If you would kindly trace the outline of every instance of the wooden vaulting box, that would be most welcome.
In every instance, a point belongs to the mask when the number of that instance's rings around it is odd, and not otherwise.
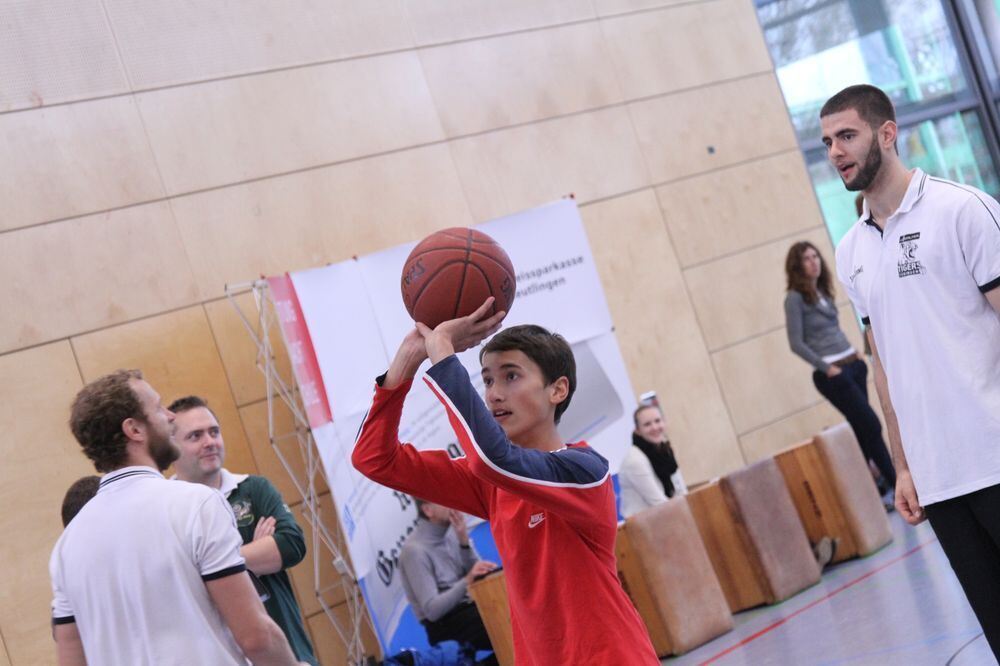
[[[619,528],[616,549],[619,577],[645,623],[656,652],[661,657],[686,652],[732,629],[733,618],[700,536],[686,499],[682,497],[640,512],[628,518]]]
[[[488,634],[496,656],[500,666],[515,666],[511,619],[504,573],[500,570],[474,582],[468,588],[469,593],[476,605]]]
[[[850,426],[844,423],[825,430],[808,442],[796,445],[776,455],[775,459],[783,475],[809,539],[813,543],[826,536],[840,540],[833,562],[868,555],[892,541],[891,527],[865,460]]]
[[[766,459],[699,488],[688,495],[688,501],[709,556],[731,610],[735,612],[763,604],[777,603],[818,582],[821,575],[804,529],[778,466],[773,459]]]

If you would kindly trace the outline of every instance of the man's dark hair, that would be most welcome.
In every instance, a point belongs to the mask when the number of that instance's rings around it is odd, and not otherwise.
[[[71,407],[70,427],[74,436],[81,445],[85,454],[99,472],[108,472],[123,466],[127,459],[127,438],[121,425],[130,417],[146,424],[146,417],[138,396],[129,383],[133,380],[142,380],[142,373],[138,370],[118,370],[86,385],[76,396]]]
[[[567,396],[555,409],[555,422],[559,423],[561,416],[568,407],[577,385],[575,359],[570,345],[561,335],[552,333],[538,325],[519,325],[503,330],[491,339],[482,349],[479,356],[481,363],[485,354],[506,351],[521,351],[540,367],[547,385],[565,376],[569,384]]]
[[[197,395],[190,395],[175,400],[168,406],[168,410],[176,414],[186,412],[196,408],[202,407],[209,410],[217,420],[215,413],[209,406],[206,400]]]
[[[873,130],[877,130],[887,121],[895,122],[896,118],[894,107],[889,97],[880,89],[871,85],[861,84],[845,88],[828,99],[820,111],[820,118],[851,109],[856,110],[861,119],[867,123]]]
[[[96,495],[101,479],[98,475],[88,475],[80,478],[71,485],[64,496],[61,511],[63,526],[66,527],[88,501]]]

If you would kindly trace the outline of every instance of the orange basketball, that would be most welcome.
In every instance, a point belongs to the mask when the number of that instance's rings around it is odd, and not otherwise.
[[[491,295],[495,298],[492,312],[509,311],[515,295],[516,280],[512,264],[506,252],[489,236],[473,229],[458,227],[445,229],[429,235],[414,248],[404,264],[401,279],[401,288],[404,305],[414,320],[433,328],[442,322],[471,314]]]

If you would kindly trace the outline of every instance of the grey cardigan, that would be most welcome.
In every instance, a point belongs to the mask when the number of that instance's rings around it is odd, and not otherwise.
[[[836,304],[822,300],[814,305],[807,304],[799,291],[787,291],[784,303],[788,339],[792,351],[819,371],[825,373],[830,365],[823,361],[823,357],[844,352],[851,348],[851,344],[839,326]]]

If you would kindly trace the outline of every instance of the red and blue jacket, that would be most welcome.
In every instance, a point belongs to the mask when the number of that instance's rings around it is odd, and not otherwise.
[[[618,581],[614,549],[617,525],[614,494],[607,461],[583,442],[550,453],[513,445],[476,392],[464,367],[454,355],[429,368],[425,381],[444,406],[465,456],[454,460],[443,450],[422,451],[398,441],[398,425],[410,381],[390,390],[377,385],[372,406],[364,420],[352,456],[353,465],[366,476],[382,485],[489,520],[506,575],[516,658],[518,665],[585,664],[659,664],[644,624]]]

